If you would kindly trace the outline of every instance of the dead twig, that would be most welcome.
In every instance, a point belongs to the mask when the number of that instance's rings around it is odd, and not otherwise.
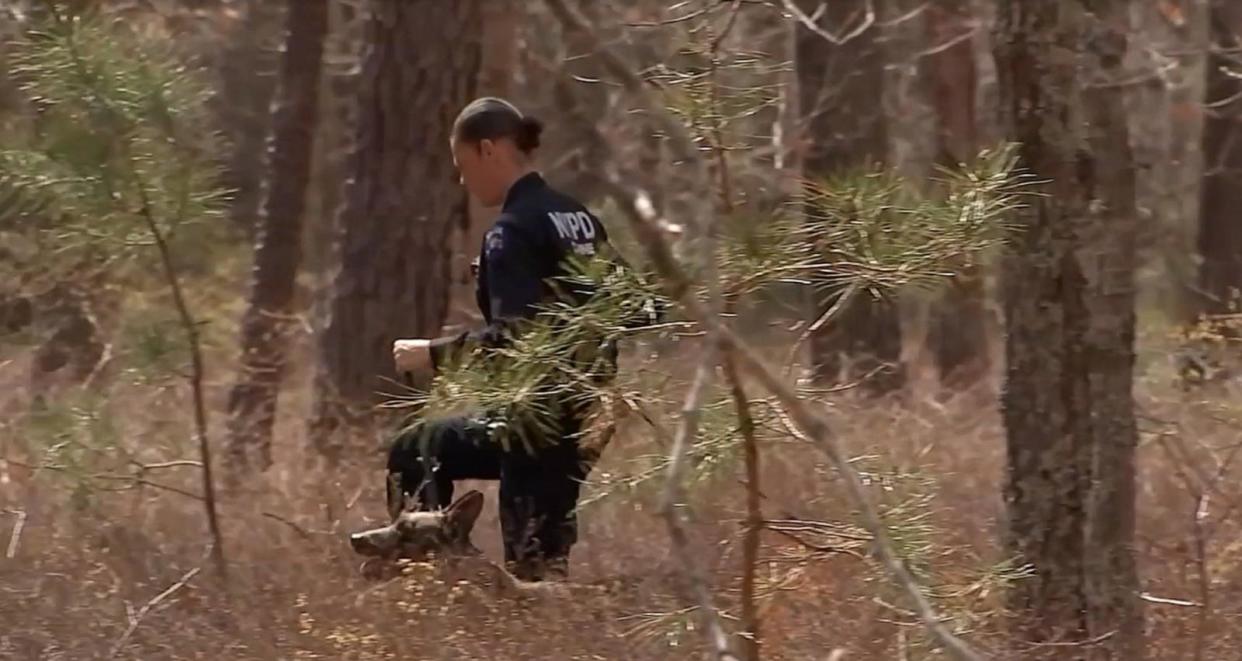
[[[186,586],[201,570],[201,565],[188,571],[174,584],[148,601],[134,616],[130,618],[129,625],[126,630],[113,646],[108,658],[115,658],[136,630],[143,618],[150,610],[169,597],[178,590]]]
[[[792,373],[799,351],[812,335],[836,318],[852,301],[861,287],[861,283],[855,282],[846,288],[832,305],[814,322],[803,330],[790,349],[785,360],[784,374],[787,376]]]
[[[292,529],[304,539],[311,539],[311,533],[293,521],[271,512],[264,511],[260,513],[263,516],[284,524]],[[317,534],[327,535],[332,533],[321,532]]]
[[[743,563],[741,585],[741,630],[739,634],[743,655],[749,661],[760,661],[761,636],[756,594],[757,565],[764,519],[761,510],[761,491],[759,479],[759,454],[751,405],[737,370],[735,359],[726,352],[722,357],[722,365],[738,421],[738,431],[742,438],[745,458],[747,518],[743,543]],[[710,132],[712,149],[716,156],[720,198],[721,215],[728,216],[735,212],[732,177],[724,133],[724,122],[719,95],[721,84],[718,78],[721,45],[735,26],[741,5],[740,0],[733,0],[732,9],[727,22],[721,32],[712,38],[710,47],[711,59],[710,72],[712,115],[714,119]],[[726,317],[732,317],[737,303],[737,287],[724,295],[723,309]],[[711,261],[714,270],[714,251],[708,251],[703,257]],[[715,342],[709,331],[708,342]],[[716,278],[709,274],[714,287]]]
[[[7,548],[6,553],[6,558],[11,559],[15,557],[23,530],[27,515],[26,511],[16,510],[6,510],[7,513],[13,514],[16,518]]]
[[[681,511],[684,500],[683,475],[686,456],[697,435],[704,395],[710,383],[718,358],[718,344],[714,332],[709,330],[701,351],[701,355],[694,379],[685,399],[680,423],[669,455],[668,474],[661,509],[661,513],[667,525],[674,552],[688,577],[716,658],[722,660],[738,661],[738,657],[732,652],[728,637],[715,609],[706,578],[702,575],[690,549],[689,538],[681,519]],[[713,244],[710,240],[702,240],[703,256],[711,272]],[[708,285],[713,291],[713,299],[719,299],[718,285]]]
[[[1145,593],[1141,593],[1139,598],[1147,602],[1162,605],[1167,605],[1185,607],[1192,607],[1201,608],[1202,604],[1187,600],[1159,597]]]
[[[1110,631],[1087,640],[1080,641],[1058,642],[1023,642],[1029,649],[1051,648],[1079,648],[1095,646],[1100,644],[1108,640],[1116,635],[1117,631]]]
[[[131,462],[141,471],[180,467],[193,467],[200,468],[204,465],[200,461],[188,460],[176,460],[172,461],[144,464],[136,461]]]
[[[806,14],[802,9],[798,7],[794,0],[783,0],[785,9],[797,19],[803,26],[836,46],[841,46],[858,37],[868,29],[876,24],[876,14],[873,2],[869,0],[866,4],[863,19],[857,26],[847,32],[840,34],[834,33],[818,25],[817,21],[823,9],[822,5],[814,16]]]
[[[848,555],[859,560],[865,560],[864,556],[860,553],[851,549],[841,547],[818,544],[809,541],[799,536],[788,530],[779,528],[768,528],[773,532],[789,539],[809,550],[818,553]]]
[[[103,491],[121,491],[128,490],[136,486],[146,486],[176,494],[199,501],[204,500],[201,495],[176,487],[147,480],[139,475],[125,474],[96,473],[85,475],[85,479],[116,482],[129,482],[129,486],[118,488],[99,488]],[[56,464],[44,463],[36,465],[12,459],[6,459],[7,463],[24,468],[37,471],[42,470],[64,473],[73,473],[71,469]]]

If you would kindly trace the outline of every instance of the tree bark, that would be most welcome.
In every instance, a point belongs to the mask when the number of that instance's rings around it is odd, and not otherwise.
[[[1127,66],[1135,83],[1118,90],[1126,99],[1137,174],[1137,202],[1140,212],[1139,263],[1158,267],[1158,277],[1151,278],[1142,289],[1150,304],[1140,306],[1179,326],[1188,327],[1194,323],[1199,311],[1197,240],[1204,173],[1202,154],[1208,32],[1208,2],[1172,2],[1167,1],[1131,3],[1130,12],[1134,30],[1132,40],[1145,46],[1129,50]]]
[[[320,87],[320,119],[316,135],[312,172],[313,192],[309,197],[305,227],[303,271],[308,276],[307,299],[301,305],[309,309],[310,325],[316,337],[321,332],[327,309],[333,268],[336,263],[336,237],[339,232],[337,221],[348,173],[349,159],[356,133],[361,72],[361,54],[370,4],[355,5],[352,0],[329,0],[329,32],[326,40]]]
[[[228,213],[235,224],[251,237],[257,231],[257,218],[263,198],[264,166],[264,151],[271,125],[272,113],[270,108],[277,84],[276,53],[271,40],[275,38],[282,15],[280,4],[271,0],[248,0],[243,7],[244,17],[235,27],[236,33],[230,40],[221,65],[221,115],[232,141],[231,152],[225,171],[225,185],[235,192]]]
[[[285,367],[289,320],[293,310],[295,283],[302,257],[302,238],[308,186],[311,174],[314,138],[317,127],[321,68],[328,25],[327,0],[290,0],[286,26],[286,44],[281,64],[281,81],[272,121],[274,129],[270,159],[270,185],[265,201],[254,258],[249,303],[242,321],[240,372],[229,399],[229,458],[235,469],[245,469],[253,463],[265,471],[271,464],[271,440],[280,384]]]
[[[976,101],[978,82],[975,58],[975,44],[982,36],[982,32],[972,32],[971,0],[942,0],[928,6],[928,65],[931,93],[937,119],[935,161],[942,166],[953,167],[974,157],[980,148],[977,132]],[[948,283],[933,307],[928,338],[941,384],[953,387],[969,386],[987,373],[989,365],[989,345],[986,302],[982,268],[972,267],[960,272]]]
[[[483,35],[478,87],[478,95],[496,96],[509,99],[513,85],[514,71],[518,56],[518,41],[520,22],[525,12],[517,3],[485,3],[482,9],[482,31]],[[501,209],[484,207],[472,196],[468,201],[468,214],[462,218],[463,224],[458,228],[454,243],[456,248],[453,252],[453,288],[450,297],[449,323],[468,324],[478,323],[474,294],[475,284],[469,265],[477,255],[484,236]]]
[[[828,3],[800,0],[798,4],[809,16],[822,7],[819,26],[832,33],[850,37],[839,45],[799,24],[795,40],[795,63],[804,130],[802,161],[806,178],[819,178],[884,163],[888,152],[888,137],[883,105],[884,53],[882,47],[880,21],[866,19],[867,8],[874,8],[876,16],[883,16],[882,3],[865,0],[844,0]],[[842,378],[850,380],[881,370],[866,380],[867,390],[878,393],[896,390],[904,383],[904,369],[901,363],[901,331],[895,303],[861,294],[841,312],[836,322],[813,334],[809,341],[814,378],[820,383],[832,383]],[[811,309],[815,319],[834,302],[815,300]]]
[[[1126,48],[1126,2],[1058,0],[1035,3],[1006,2],[1000,5],[996,51],[1003,114],[1011,134],[1021,145],[1021,165],[1039,181],[1048,181],[1015,219],[1023,225],[1004,262],[1007,372],[1002,404],[1008,451],[1007,498],[1011,547],[1035,575],[1016,583],[1010,594],[1019,637],[1030,643],[1081,643],[1073,647],[1035,648],[1055,659],[1126,659],[1142,657],[1142,612],[1132,546],[1134,530],[1134,455],[1137,439],[1133,407],[1135,219],[1133,170],[1122,98],[1111,86],[1123,78],[1122,61]]]
[[[430,337],[439,333],[446,317],[451,278],[451,241],[453,227],[462,225],[467,203],[449,149],[449,133],[457,113],[474,96],[480,63],[481,3],[477,0],[447,3],[436,0],[381,0],[373,5],[361,82],[360,118],[340,222],[340,264],[333,280],[327,321],[320,336],[310,437],[313,446],[331,462],[338,459],[347,442],[340,434],[350,427],[365,429],[371,421],[370,409],[384,393],[396,393],[391,342],[402,337]]]
[[[1242,7],[1226,0],[1215,0],[1210,9],[1211,50],[1207,65],[1206,116],[1203,134],[1204,174],[1201,196],[1199,246],[1201,259],[1198,277],[1201,296],[1200,312],[1207,315],[1242,313],[1242,224],[1238,218],[1238,211],[1242,206],[1242,74]]]

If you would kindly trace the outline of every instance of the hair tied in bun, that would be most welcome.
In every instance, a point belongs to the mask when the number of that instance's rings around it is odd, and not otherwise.
[[[524,116],[521,121],[519,134],[516,141],[519,148],[523,151],[529,152],[537,149],[540,145],[540,140],[543,129],[543,124],[539,119],[529,116]]]

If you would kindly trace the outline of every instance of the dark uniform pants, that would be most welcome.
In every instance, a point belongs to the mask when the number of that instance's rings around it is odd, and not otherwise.
[[[506,563],[519,578],[534,581],[549,572],[565,574],[570,549],[577,540],[576,508],[581,488],[596,458],[580,452],[578,441],[584,425],[582,415],[568,414],[561,419],[557,435],[551,438],[534,439],[530,449],[515,441],[507,452],[489,436],[487,416],[466,416],[420,421],[395,438],[388,460],[389,481],[388,500],[390,512],[398,510],[407,494],[416,496],[420,509],[447,507],[452,501],[454,480],[500,480],[499,511]],[[428,478],[427,463],[433,468]]]

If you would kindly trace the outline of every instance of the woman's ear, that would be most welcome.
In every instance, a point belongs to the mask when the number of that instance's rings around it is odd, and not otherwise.
[[[480,157],[485,158],[490,156],[496,151],[496,143],[490,139],[482,139],[477,144],[477,149]]]

